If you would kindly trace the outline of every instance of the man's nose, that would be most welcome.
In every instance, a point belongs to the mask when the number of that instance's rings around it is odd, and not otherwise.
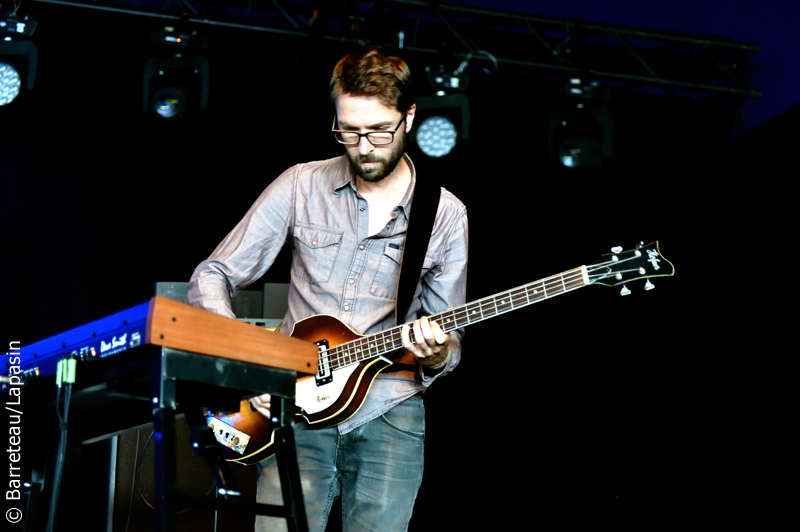
[[[366,155],[373,151],[374,147],[365,135],[359,139],[358,149],[359,155]]]

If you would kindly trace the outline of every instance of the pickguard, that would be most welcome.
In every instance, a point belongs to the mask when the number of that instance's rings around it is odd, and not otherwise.
[[[315,414],[328,408],[341,396],[348,381],[351,376],[358,368],[358,364],[354,364],[334,371],[330,383],[321,386],[317,386],[315,377],[310,377],[299,380],[296,384],[296,403],[306,414]]]

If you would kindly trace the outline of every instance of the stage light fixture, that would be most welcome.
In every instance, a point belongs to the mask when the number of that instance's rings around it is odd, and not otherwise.
[[[431,157],[442,157],[448,155],[455,147],[459,139],[467,139],[469,135],[470,109],[468,97],[464,94],[460,93],[417,97],[416,101],[419,124],[413,137],[417,145],[424,154]]]
[[[203,56],[183,57],[181,54],[173,57],[149,59],[145,66],[143,92],[143,107],[145,112],[152,112],[154,116],[160,119],[178,119],[194,111],[206,109],[208,105],[209,89],[209,61]]]
[[[34,87],[37,68],[37,47],[32,41],[24,40],[15,40],[7,36],[0,40],[0,106],[9,104],[19,96],[23,89],[30,89]]]
[[[550,116],[549,137],[551,155],[556,164],[564,168],[590,170],[596,170],[606,166],[612,161],[614,140],[613,116],[607,104],[611,94],[597,82],[584,83],[578,78],[573,78],[564,86],[564,98]]]

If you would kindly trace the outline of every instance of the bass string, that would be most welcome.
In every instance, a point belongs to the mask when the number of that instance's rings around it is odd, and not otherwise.
[[[583,285],[581,269],[575,269],[491,296],[476,301],[430,317],[432,321],[439,322],[442,326],[446,316],[456,321],[456,325],[442,327],[447,331],[458,328],[464,318],[468,318],[466,325],[474,323],[474,319],[469,319],[470,314],[480,313],[479,319],[483,319],[536,302],[545,298],[565,292]],[[328,359],[332,370],[397,350],[402,347],[402,325],[388,330],[341,344],[327,350]],[[555,292],[551,295],[539,296],[537,291],[533,294],[539,297],[531,301],[532,287],[541,287],[545,294]],[[497,300],[504,306],[507,299],[511,301],[510,306],[502,311],[497,312]],[[490,309],[490,303],[496,311],[487,316],[483,308]],[[413,330],[409,331],[411,343],[415,341]]]
[[[586,285],[580,267],[571,270],[520,286],[507,291],[492,295],[430,317],[431,320],[440,324],[446,332],[513,310],[526,306]],[[327,352],[330,365],[334,369],[355,363],[400,349],[402,345],[402,325],[394,328],[347,342],[331,348]],[[611,275],[610,267],[635,259],[635,256],[617,261],[607,261],[591,265],[586,267],[590,283]],[[410,342],[415,342],[413,330],[409,330]]]

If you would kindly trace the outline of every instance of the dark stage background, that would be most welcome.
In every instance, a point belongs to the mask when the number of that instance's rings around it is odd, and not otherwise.
[[[468,93],[472,107],[471,136],[445,159],[430,159],[410,148],[421,179],[436,179],[467,204],[470,220],[469,299],[475,299],[596,260],[613,247],[660,240],[662,253],[676,266],[675,278],[654,279],[657,289],[645,293],[640,282],[630,284],[633,294],[622,299],[615,288],[590,287],[467,329],[461,366],[426,395],[428,414],[426,473],[411,529],[482,527],[516,528],[520,519],[557,512],[551,503],[612,497],[632,469],[631,458],[652,460],[674,436],[660,431],[671,419],[670,398],[678,398],[689,384],[672,378],[706,348],[708,316],[719,303],[707,270],[706,251],[749,236],[750,224],[736,205],[748,196],[736,183],[795,121],[793,113],[735,141],[736,121],[730,110],[709,103],[630,93],[612,100],[616,138],[614,164],[605,170],[578,173],[559,170],[547,160],[547,120],[554,101],[553,89],[522,76],[472,76]],[[37,33],[40,58],[38,86],[17,105],[0,110],[0,176],[2,183],[3,341],[18,340],[25,345],[147,300],[156,281],[186,281],[272,179],[294,163],[337,156],[341,151],[328,132],[332,116],[326,87],[329,71],[349,45],[259,37],[257,41],[212,50],[210,106],[204,115],[173,123],[155,121],[141,112],[141,67],[148,50],[104,32],[79,34],[42,26]],[[288,282],[287,255],[261,281]],[[423,68],[425,60],[406,53],[412,68]]]

